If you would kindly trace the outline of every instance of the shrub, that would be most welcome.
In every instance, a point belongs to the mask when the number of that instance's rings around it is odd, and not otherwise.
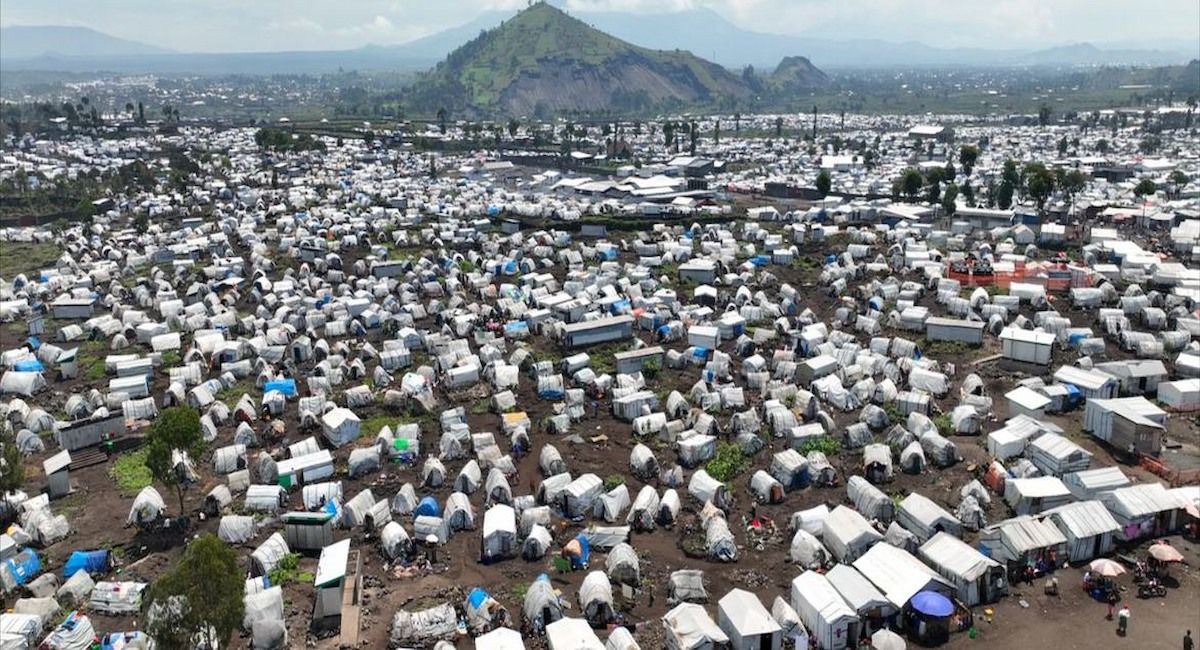
[[[734,478],[744,469],[745,457],[740,447],[736,443],[726,443],[719,444],[713,458],[706,463],[705,470],[715,479],[722,482],[727,482]]]
[[[838,454],[841,450],[841,446],[837,440],[830,436],[823,436],[806,441],[802,446],[801,452],[806,454],[812,451],[817,451],[823,453],[827,456],[833,456]]]
[[[617,474],[612,474],[605,478],[603,484],[604,491],[610,491],[621,485],[625,485],[625,480],[624,476]]]

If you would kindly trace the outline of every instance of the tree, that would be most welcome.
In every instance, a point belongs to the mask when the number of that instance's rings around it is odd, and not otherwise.
[[[507,130],[511,139],[515,139],[517,133],[519,129],[520,123],[515,119],[509,119],[507,126]]]
[[[211,534],[203,534],[187,545],[175,567],[152,584],[146,595],[148,611],[155,613],[147,618],[147,630],[159,646],[168,648],[203,647],[226,647],[233,634],[240,626],[244,617],[243,576],[235,551]]]
[[[941,200],[943,209],[945,213],[948,217],[954,215],[957,208],[956,201],[959,191],[958,186],[952,182],[947,184],[946,188]]]
[[[145,119],[145,112],[143,103],[140,101],[138,101],[137,106],[137,112],[138,116],[137,119],[138,123],[144,125],[146,120]]]
[[[1107,139],[1100,138],[1096,143],[1096,150],[1101,154],[1106,154],[1109,149],[1109,144]]]
[[[714,127],[714,144],[719,146],[720,140],[720,119],[715,120]]]
[[[775,135],[777,138],[782,137],[783,122],[783,118],[781,116],[777,116],[775,120]]]
[[[1133,191],[1136,197],[1143,198],[1155,194],[1157,191],[1157,187],[1154,181],[1150,179],[1143,179],[1135,186]]]
[[[905,197],[911,200],[915,199],[923,184],[923,177],[917,169],[909,168],[903,172],[901,179],[901,188]]]
[[[734,112],[735,133],[740,132],[740,126],[741,116],[740,112]]]
[[[966,176],[970,176],[973,169],[978,159],[979,151],[977,147],[970,145],[964,145],[960,148],[959,157],[960,162]]]
[[[1178,198],[1181,190],[1188,184],[1189,180],[1187,174],[1180,170],[1174,170],[1169,175],[1167,180],[1172,187],[1172,193]]]
[[[826,197],[829,193],[831,189],[831,177],[827,170],[822,170],[818,175],[815,182],[816,189],[822,198]]]
[[[174,487],[179,501],[180,514],[184,514],[184,494],[189,482],[185,474],[186,468],[178,467],[174,461],[173,452],[177,451],[185,453],[193,461],[198,460],[206,447],[201,433],[200,420],[196,411],[186,407],[172,407],[162,411],[154,423],[145,439],[147,454],[146,464],[152,475],[157,481],[168,487]]]
[[[935,204],[939,202],[941,191],[940,180],[934,180],[927,185],[926,190],[926,201],[931,204]]]
[[[664,144],[667,147],[673,148],[675,143],[675,123],[668,121],[663,124]]]
[[[1055,183],[1054,175],[1042,163],[1028,163],[1023,170],[1025,182],[1025,190],[1027,195],[1036,201],[1039,211],[1043,208],[1045,202],[1054,191]]]
[[[1068,140],[1064,135],[1058,142],[1058,152],[1060,156],[1065,156],[1068,150],[1069,145]]]
[[[944,179],[949,182],[953,182],[956,178],[957,172],[953,163],[948,161],[944,167],[943,170]]]
[[[447,131],[447,125],[448,111],[443,107],[441,107],[437,110],[436,115],[440,132],[444,135]]]
[[[125,110],[129,115],[132,120],[134,113],[134,105],[130,102],[126,102],[125,106]]]
[[[692,121],[689,126],[689,155],[694,157],[696,154],[696,150],[699,137],[699,131],[696,122]]]
[[[9,494],[18,490],[23,486],[25,477],[22,457],[16,443],[16,434],[11,429],[0,434],[0,496],[7,505]]]
[[[996,205],[1001,209],[1007,210],[1012,206],[1014,190],[1014,184],[1005,178],[1000,184],[996,196]]]
[[[1052,113],[1050,106],[1046,104],[1042,104],[1038,110],[1038,122],[1040,126],[1045,126],[1049,124]]]
[[[969,207],[977,207],[976,199],[974,189],[970,182],[968,181],[963,184],[961,191],[966,203]]]
[[[1086,187],[1087,179],[1086,175],[1080,170],[1075,169],[1067,172],[1063,177],[1061,184],[1062,189],[1072,198]]]

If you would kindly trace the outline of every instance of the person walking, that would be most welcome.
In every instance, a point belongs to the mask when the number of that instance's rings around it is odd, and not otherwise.
[[[1113,620],[1115,606],[1118,599],[1117,593],[1115,589],[1110,589],[1107,596],[1108,612],[1107,610],[1106,620]]]
[[[1128,625],[1131,614],[1128,604],[1124,603],[1121,608],[1117,613],[1118,623],[1118,633],[1122,636],[1127,636]]]
[[[1195,645],[1190,628],[1186,633],[1183,639],[1183,650],[1194,650]]]

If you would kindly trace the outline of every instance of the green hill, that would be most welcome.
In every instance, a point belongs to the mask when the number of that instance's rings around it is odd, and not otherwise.
[[[740,78],[723,68],[684,51],[659,51],[638,47],[599,31],[544,2],[539,2],[455,50],[410,88],[409,101],[418,109],[433,110],[443,107],[456,112],[520,115],[546,114],[572,110],[607,110],[627,112],[676,107],[711,105],[747,97],[751,91]]]
[[[807,58],[800,56],[790,56],[783,59],[769,78],[769,82],[777,91],[787,93],[806,91],[829,85],[829,79],[826,74],[811,63]]]

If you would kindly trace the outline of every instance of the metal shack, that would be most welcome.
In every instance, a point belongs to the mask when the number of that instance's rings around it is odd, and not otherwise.
[[[642,371],[647,364],[657,363],[661,370],[665,350],[660,346],[651,346],[632,351],[614,353],[615,369],[617,374],[632,374]]]
[[[1002,346],[1003,359],[1039,365],[1049,365],[1051,358],[1052,347],[1056,336],[1046,332],[1027,330],[1010,327],[1003,330],[999,336]]]
[[[52,499],[59,498],[70,493],[69,468],[72,461],[69,450],[65,449],[47,459],[42,463],[48,484],[48,496]]]
[[[312,621],[315,626],[323,626],[333,623],[330,619],[343,616],[343,604],[349,604],[358,601],[354,597],[361,588],[361,576],[358,553],[354,552],[351,558],[350,540],[346,539],[326,547],[322,550],[314,580],[315,598]],[[345,589],[351,589],[351,593],[347,594]],[[357,620],[353,626],[357,630]]]
[[[1167,413],[1143,397],[1112,399],[1089,399],[1086,403],[1082,428],[1095,437],[1108,443],[1118,450],[1127,450],[1131,448],[1139,454],[1158,455],[1161,451]]]
[[[59,430],[55,434],[57,441],[62,448],[69,451],[73,451],[100,444],[102,441],[124,433],[126,429],[123,414],[97,420],[81,420]]]
[[[569,348],[583,347],[627,339],[632,337],[634,319],[628,315],[621,315],[567,324],[562,327],[562,342],[564,347]]]
[[[87,319],[93,317],[95,300],[88,298],[72,298],[67,296],[63,296],[54,301],[51,305],[53,318],[58,319]]]
[[[931,317],[925,320],[925,338],[930,341],[946,341],[957,342],[972,345],[981,345],[985,323],[981,321],[971,321],[939,317]]]
[[[298,551],[317,551],[332,545],[334,512],[319,511],[315,512],[294,512],[286,512],[281,518],[284,525],[284,536],[289,548]]]

